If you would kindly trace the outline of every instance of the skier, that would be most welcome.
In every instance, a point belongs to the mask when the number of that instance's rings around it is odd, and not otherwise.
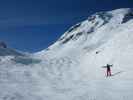
[[[111,72],[111,68],[113,65],[106,64],[108,65],[102,67],[106,68],[107,77],[112,75]]]

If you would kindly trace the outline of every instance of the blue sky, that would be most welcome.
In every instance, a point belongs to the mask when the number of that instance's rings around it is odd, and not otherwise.
[[[100,11],[104,11],[116,9],[121,8],[132,8],[133,6],[133,0],[0,0],[0,40],[4,41],[11,47],[22,51],[31,52],[36,52],[48,47],[50,45],[54,42],[71,26],[81,21],[86,19],[88,16],[96,12]]]

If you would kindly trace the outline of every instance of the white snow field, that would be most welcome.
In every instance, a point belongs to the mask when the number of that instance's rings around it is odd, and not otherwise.
[[[62,35],[60,39],[52,45],[46,49],[36,53],[32,54],[28,54],[20,53],[14,50],[7,48],[0,48],[0,100],[133,100],[133,9],[125,8],[106,12],[100,12],[95,14],[91,16],[86,20],[75,25]],[[101,67],[107,64],[113,64],[111,77],[106,77],[106,69]]]

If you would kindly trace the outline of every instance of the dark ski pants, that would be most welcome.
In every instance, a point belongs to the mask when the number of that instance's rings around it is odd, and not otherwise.
[[[107,70],[107,76],[111,76],[111,70]]]

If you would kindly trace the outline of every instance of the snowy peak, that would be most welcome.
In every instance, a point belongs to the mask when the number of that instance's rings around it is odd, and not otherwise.
[[[112,18],[111,14],[106,13],[102,12],[95,14],[91,16],[86,20],[71,27],[59,40],[61,40],[62,45],[63,44],[66,43],[70,40],[77,40],[80,36],[84,35],[88,35],[87,36],[92,33],[99,28],[108,23],[111,18]]]
[[[111,11],[105,12],[99,12],[90,16],[89,18],[88,16],[88,19],[73,26],[65,32],[57,42],[58,43],[54,43],[56,44],[51,47],[54,47],[56,45],[62,45],[66,44],[71,41],[82,41],[82,39],[80,38],[90,37],[90,35],[96,32],[100,29],[104,27],[108,27],[103,30],[106,30],[104,31],[108,30],[107,28],[112,27],[116,28],[117,25],[117,27],[120,26],[122,24],[123,24],[131,20],[132,18],[133,20],[133,9],[126,8],[124,9],[119,9]]]
[[[133,19],[133,9],[129,9],[125,15],[122,22],[123,23],[129,22],[128,21]]]
[[[93,48],[93,49],[98,47],[102,45],[108,41],[116,34],[120,32],[119,31],[126,29],[121,27],[126,24],[133,19],[133,9],[126,8],[120,9],[119,9],[110,11],[102,12],[98,12],[90,16],[85,20],[81,22],[80,22],[73,26],[68,29],[55,43],[46,49],[40,52],[35,54],[39,56],[42,55],[42,56],[47,54],[53,55],[51,54],[55,55],[58,53],[63,54],[67,54],[66,52],[74,51],[72,49],[76,48],[74,49],[77,51],[83,48],[89,48],[89,50]]]

